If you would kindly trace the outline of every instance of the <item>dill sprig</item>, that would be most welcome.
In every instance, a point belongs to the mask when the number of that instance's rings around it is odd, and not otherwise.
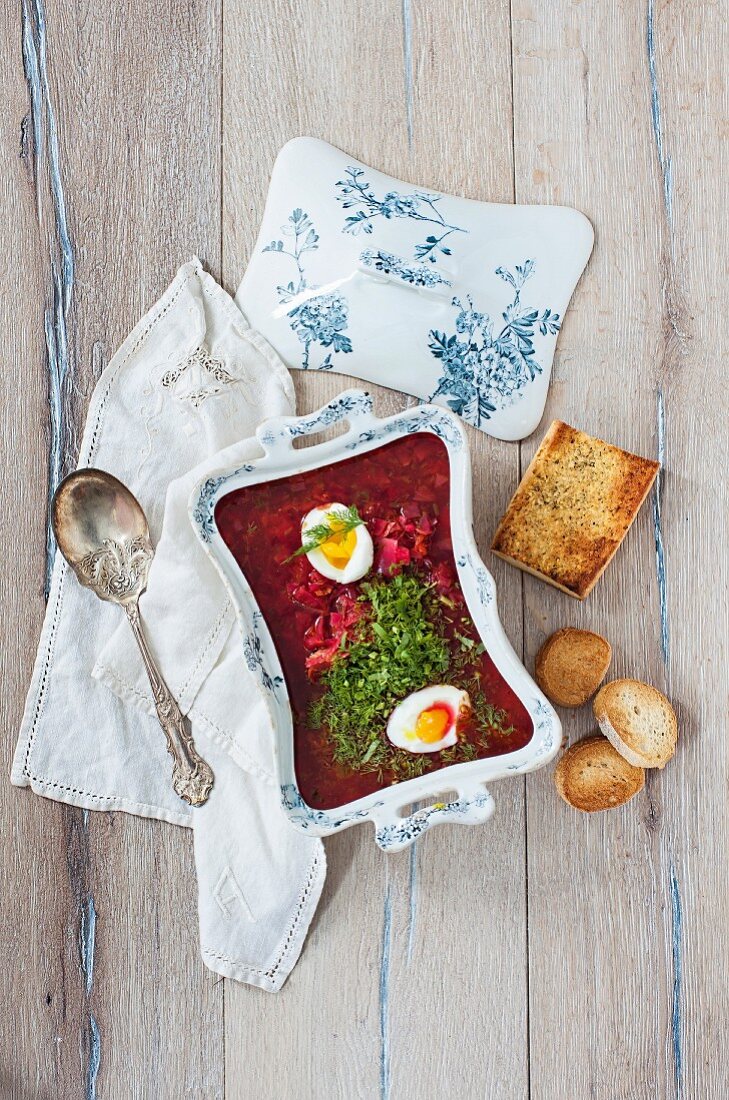
[[[343,536],[359,526],[363,525],[365,521],[360,515],[356,506],[353,505],[327,513],[327,521],[308,528],[303,535],[302,545],[288,557],[284,560],[284,565],[297,557],[308,553],[317,548],[335,536]]]

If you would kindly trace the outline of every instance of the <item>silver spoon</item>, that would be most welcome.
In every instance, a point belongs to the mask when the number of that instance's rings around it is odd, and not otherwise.
[[[197,752],[185,719],[152,657],[142,631],[138,601],[146,587],[149,568],[154,554],[146,518],[140,504],[124,484],[111,475],[98,469],[86,468],[73,473],[60,484],[52,500],[52,524],[59,549],[72,568],[81,584],[89,588],[100,598],[121,605],[126,613],[147,671],[160,724],[166,735],[168,751],[173,759],[173,788],[183,800],[194,806],[205,804],[214,782],[213,771]]]

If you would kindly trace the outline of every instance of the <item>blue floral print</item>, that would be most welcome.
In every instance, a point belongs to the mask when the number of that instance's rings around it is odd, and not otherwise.
[[[463,435],[454,419],[448,414],[421,406],[408,415],[385,421],[381,427],[368,429],[359,433],[356,439],[346,445],[346,450],[357,450],[362,443],[369,443],[395,433],[413,434],[426,430],[430,430],[450,446],[455,451],[460,451],[464,445]]]
[[[316,294],[317,286],[308,282],[305,274],[303,258],[307,252],[319,250],[319,237],[309,216],[300,208],[295,208],[280,231],[289,240],[276,239],[263,248],[263,252],[272,252],[289,257],[296,264],[298,279],[276,288],[281,304],[296,303],[287,314],[293,331],[304,346],[301,369],[310,368],[312,347],[317,345],[330,350],[318,366],[318,370],[330,370],[333,365],[333,354],[352,352],[352,344],[345,332],[348,326],[349,308],[346,298],[338,292]]]
[[[217,490],[226,478],[220,477],[207,479],[200,489],[198,499],[193,514],[193,519],[197,523],[201,537],[204,542],[209,543],[215,531],[214,516],[214,507]]]
[[[299,824],[303,830],[308,830],[311,826],[332,830],[337,829],[346,824],[366,818],[370,815],[371,811],[382,806],[383,801],[377,801],[368,809],[347,812],[338,814],[325,811],[312,809],[303,799],[297,787],[293,783],[280,785],[281,801],[290,818]]]
[[[349,415],[359,415],[372,412],[373,403],[369,392],[352,390],[342,393],[317,412],[311,416],[298,418],[296,422],[286,427],[282,433],[282,437],[295,438],[310,434],[320,428],[324,428],[345,418]]]
[[[537,328],[542,335],[555,334],[560,330],[560,316],[549,308],[540,311],[532,306],[523,307],[520,300],[523,286],[533,273],[536,262],[531,258],[522,265],[516,265],[513,272],[499,266],[494,272],[513,288],[513,298],[502,314],[504,325],[495,336],[493,321],[488,314],[476,310],[469,295],[464,302],[455,296],[451,302],[459,311],[455,320],[455,333],[449,334],[435,330],[429,332],[429,347],[432,354],[441,361],[442,374],[429,400],[444,396],[448,407],[478,428],[491,414],[512,404],[521,396],[525,386],[543,371],[535,355],[534,337]]]
[[[431,826],[430,817],[443,820],[464,819],[475,809],[485,809],[494,801],[488,791],[484,790],[469,798],[462,796],[447,803],[437,803],[417,810],[401,820],[379,827],[376,831],[376,842],[381,849],[404,847],[416,839]]]
[[[379,200],[370,185],[364,178],[365,169],[349,165],[345,171],[345,178],[335,184],[339,192],[337,199],[344,209],[354,209],[355,213],[346,216],[343,232],[352,234],[373,233],[373,221],[380,216],[386,220],[406,218],[438,227],[435,232],[427,235],[422,242],[416,245],[414,252],[414,260],[435,263],[439,254],[449,257],[452,253],[451,247],[442,243],[453,234],[468,232],[460,227],[447,223],[437,205],[443,196],[418,190],[406,195],[393,191],[388,192]]]
[[[405,282],[418,287],[432,287],[438,285],[452,286],[451,282],[439,274],[437,270],[425,264],[409,264],[393,254],[382,250],[365,249],[360,255],[360,261],[366,266],[371,267],[385,274],[396,276]]]
[[[259,628],[263,620],[261,612],[257,610],[252,615],[252,632],[243,638],[243,651],[247,667],[252,673],[257,671],[265,689],[275,695],[277,688],[283,684],[283,678],[279,675],[272,676],[268,671],[265,664],[263,649],[259,632]]]
[[[494,597],[494,587],[493,580],[485,567],[481,564],[475,566],[469,551],[457,558],[457,565],[459,569],[464,569],[468,568],[474,575],[480,601],[483,606],[488,606],[492,601]]]

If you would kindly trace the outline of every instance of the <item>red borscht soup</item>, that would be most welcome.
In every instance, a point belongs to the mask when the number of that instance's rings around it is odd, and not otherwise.
[[[332,809],[394,784],[457,763],[517,751],[530,741],[534,727],[526,710],[494,666],[471,619],[458,580],[450,529],[450,472],[447,448],[437,436],[422,431],[322,468],[235,490],[220,499],[214,512],[218,530],[248,580],[275,643],[293,712],[295,777],[303,800],[315,809]]]

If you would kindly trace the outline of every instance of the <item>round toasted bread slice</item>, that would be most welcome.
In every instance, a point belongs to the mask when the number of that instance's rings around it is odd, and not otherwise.
[[[598,693],[593,702],[594,713],[602,732],[622,756],[631,764],[645,768],[662,768],[675,753],[678,734],[677,718],[672,706],[663,694],[653,687],[632,679],[620,679],[606,684]]]
[[[569,805],[583,812],[594,812],[606,810],[624,804],[644,787],[645,775],[643,770],[628,763],[601,734],[594,734],[570,746],[558,762],[553,776],[558,793]]]
[[[545,694],[553,703],[568,707],[582,706],[595,693],[606,674],[612,655],[610,643],[599,634],[590,631],[569,627],[560,629],[550,636],[537,654],[535,674],[537,682]]]

